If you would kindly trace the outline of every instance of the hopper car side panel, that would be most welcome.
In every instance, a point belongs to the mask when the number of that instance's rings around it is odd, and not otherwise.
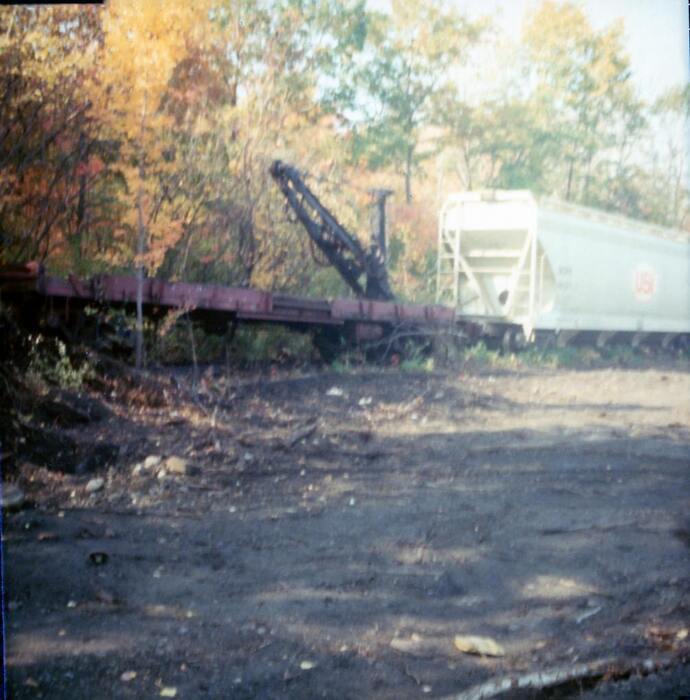
[[[690,333],[690,240],[681,233],[589,209],[548,200],[537,202],[528,191],[472,192],[451,195],[441,211],[439,229],[438,299],[453,303],[459,315],[471,315],[521,326],[528,337],[536,331],[578,331],[680,334]]]
[[[676,333],[690,332],[690,244],[615,227],[604,221],[588,221],[586,226],[574,215],[543,208],[538,213],[538,239],[554,274],[556,285],[553,310],[539,310],[534,324],[537,328]]]

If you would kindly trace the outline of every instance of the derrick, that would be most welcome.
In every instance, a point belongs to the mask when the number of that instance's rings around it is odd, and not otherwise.
[[[305,184],[296,168],[276,159],[270,169],[270,173],[282,191],[288,203],[306,230],[311,239],[358,297],[375,300],[392,301],[395,297],[389,285],[381,234],[374,240],[366,251],[357,238],[346,229]]]

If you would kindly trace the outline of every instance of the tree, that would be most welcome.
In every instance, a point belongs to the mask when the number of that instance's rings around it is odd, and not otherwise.
[[[586,204],[592,203],[597,159],[608,156],[642,129],[641,103],[635,94],[631,79],[630,61],[623,49],[623,23],[619,21],[600,31],[594,31],[581,9],[571,3],[546,0],[528,20],[523,37],[532,67],[532,78],[536,85],[532,98],[551,125],[550,129],[559,146],[554,160],[544,164],[552,175],[549,185],[567,200],[576,200]]]
[[[443,129],[444,156],[440,161],[456,175],[463,187],[470,190],[479,188],[528,189],[543,192],[546,173],[545,163],[554,158],[558,147],[557,139],[532,101],[516,95],[496,97],[472,106],[464,103],[455,93],[449,92],[438,102],[437,117]]]
[[[356,50],[356,29],[362,3],[344,3],[333,0],[306,2],[276,2],[269,11],[255,3],[234,0],[217,5],[213,12],[219,47],[204,46],[204,54],[178,64],[163,100],[165,110],[171,114],[181,181],[173,206],[188,213],[179,243],[170,249],[164,263],[164,274],[202,280],[215,279],[224,283],[304,290],[309,285],[314,268],[306,263],[310,254],[303,232],[286,221],[283,199],[268,174],[269,165],[276,156],[322,172],[337,169],[336,163],[344,162],[346,154],[342,138],[335,133],[333,119],[324,113],[316,98],[321,71],[332,72],[345,53]],[[328,21],[334,15],[339,22]]]
[[[656,202],[656,218],[667,225],[678,227],[686,226],[690,229],[690,161],[688,151],[688,143],[690,139],[690,83],[669,90],[658,99],[652,107],[650,119],[656,128],[657,138],[649,141],[652,145],[651,152],[646,155],[652,164],[650,181],[657,195],[650,203]]]
[[[92,77],[100,33],[100,17],[94,8],[76,10],[68,7],[15,7],[0,9],[0,83],[3,97],[0,103],[0,232],[3,241],[2,258],[7,262],[37,258],[44,260],[55,251],[75,251],[72,262],[77,264],[88,246],[88,233],[97,230],[108,206],[102,197],[87,197],[87,192],[100,186],[106,180],[105,163],[109,157],[107,146],[99,141],[97,128],[90,116],[90,104],[83,87]]]
[[[160,216],[167,193],[158,187],[162,175],[171,170],[164,135],[170,124],[168,115],[160,110],[160,102],[175,67],[185,54],[188,46],[208,28],[208,6],[204,3],[179,3],[172,5],[161,0],[140,3],[135,0],[111,0],[106,7],[104,20],[103,79],[106,89],[98,91],[100,115],[120,137],[124,172],[129,186],[134,192],[134,206],[123,224],[136,232],[137,310],[136,339],[136,364],[139,369],[143,362],[143,316],[142,305],[144,270],[147,264],[154,269],[163,260],[165,249],[174,243],[180,233],[180,222]],[[150,167],[152,162],[158,171],[153,178]]]
[[[340,90],[341,113],[349,116],[349,122],[355,133],[354,146],[355,158],[363,157],[372,169],[392,166],[404,176],[406,202],[412,201],[412,178],[422,161],[432,153],[432,149],[422,150],[421,144],[425,134],[433,123],[432,104],[435,97],[451,87],[453,71],[480,34],[483,24],[469,22],[454,10],[446,9],[440,1],[428,2],[421,0],[393,0],[391,15],[373,14],[370,18],[368,44],[352,74],[346,77],[352,87]]]

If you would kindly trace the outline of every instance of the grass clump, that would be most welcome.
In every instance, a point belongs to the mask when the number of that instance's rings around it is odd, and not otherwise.
[[[245,367],[254,368],[269,364],[297,364],[310,361],[313,354],[312,340],[309,334],[293,331],[281,326],[252,327],[239,327],[228,348],[228,355],[230,362]]]
[[[351,351],[347,352],[344,352],[337,356],[330,364],[330,369],[334,372],[340,374],[350,374],[359,366],[363,365],[363,360],[361,353]]]
[[[79,362],[72,359],[68,353],[65,343],[56,338],[47,338],[39,334],[34,336],[29,336],[28,363],[26,374],[26,379],[36,387],[43,387],[47,384],[53,385],[66,390],[82,390],[85,381],[92,373],[92,368],[86,360]]]
[[[435,362],[433,357],[422,358],[422,357],[405,359],[399,365],[400,370],[407,372],[425,372],[430,373],[434,371],[435,366]]]

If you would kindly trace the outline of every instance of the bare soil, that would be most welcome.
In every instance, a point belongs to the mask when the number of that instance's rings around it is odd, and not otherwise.
[[[608,675],[558,688],[558,697],[681,697],[690,691],[690,367],[676,364],[657,368],[409,373],[393,370],[227,380],[219,369],[208,370],[197,393],[173,387],[188,380],[159,378],[156,400],[117,388],[89,399],[101,403],[100,419],[70,427],[45,425],[81,445],[118,445],[116,463],[86,473],[57,471],[50,462],[24,463],[11,477],[25,490],[31,506],[4,516],[7,659],[11,696],[15,698],[249,698],[380,698],[451,697],[494,678],[612,660]],[[504,647],[504,657],[469,656],[453,646],[456,634],[490,637]],[[150,454],[188,458],[191,474],[160,476],[160,468],[133,469]],[[86,483],[97,476],[105,480],[102,489],[87,494]]]

